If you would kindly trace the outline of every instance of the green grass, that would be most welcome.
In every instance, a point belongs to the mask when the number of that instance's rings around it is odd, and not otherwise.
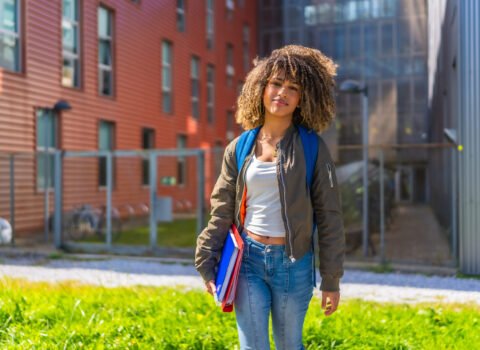
[[[233,349],[238,345],[234,315],[221,313],[204,291],[146,287],[122,288],[106,288],[80,285],[75,283],[48,284],[3,279],[0,292],[0,348],[17,349]],[[353,300],[343,302],[337,313],[328,318],[321,314],[318,300],[314,299],[308,312],[304,332],[304,344],[309,349],[475,349],[480,343],[480,309],[478,305],[445,305],[437,304],[416,306],[383,304]]]
[[[197,218],[192,218],[190,219],[178,219],[168,223],[162,223],[157,225],[157,245],[164,247],[183,247],[187,248],[196,246],[197,231]],[[150,245],[150,230],[148,225],[123,230],[113,242],[114,244],[137,245]],[[82,240],[84,242],[103,242],[105,239],[96,235],[90,236]]]

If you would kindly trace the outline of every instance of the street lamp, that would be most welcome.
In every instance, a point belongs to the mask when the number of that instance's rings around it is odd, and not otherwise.
[[[49,182],[48,180],[50,176],[49,171],[50,173],[49,154],[48,150],[49,144],[49,136],[50,128],[45,126],[44,151],[45,170],[44,173],[45,177],[44,182],[44,204],[45,208],[44,215],[44,225],[45,239],[48,243],[49,235],[49,186]],[[43,108],[53,120],[55,114],[64,111],[69,110],[73,107],[66,101],[64,100],[58,100],[53,107],[49,107]]]
[[[363,220],[362,241],[363,253],[364,257],[368,256],[368,238],[369,234],[368,230],[369,226],[368,213],[368,146],[369,143],[368,138],[368,88],[366,82],[359,82],[355,80],[345,80],[340,84],[339,91],[345,93],[358,94],[362,94],[362,105],[363,109],[362,114],[362,129],[363,177]]]

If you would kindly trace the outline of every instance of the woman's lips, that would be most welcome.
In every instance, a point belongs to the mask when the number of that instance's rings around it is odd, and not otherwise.
[[[287,106],[288,105],[285,101],[281,100],[273,100],[273,103],[284,106]]]

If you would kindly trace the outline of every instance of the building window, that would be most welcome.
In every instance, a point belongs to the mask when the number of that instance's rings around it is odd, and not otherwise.
[[[234,64],[233,59],[234,61],[233,45],[231,44],[227,44],[226,51],[226,69],[227,85],[232,88],[233,84],[234,75],[235,73]]]
[[[208,50],[213,48],[214,38],[214,0],[207,0],[206,3],[206,32],[207,46]]]
[[[226,119],[227,117],[227,125],[226,130],[227,128],[226,135],[226,140],[229,142],[233,140],[234,138],[234,112],[230,110],[227,112]]]
[[[200,67],[200,61],[198,57],[192,56],[191,63],[191,97],[192,111],[192,115],[195,119],[199,119],[200,111],[199,101],[200,87],[199,73]]]
[[[99,127],[98,146],[99,151],[114,151],[115,124],[111,122],[104,121],[100,121]],[[106,157],[99,157],[99,186],[103,187],[107,186],[107,161]],[[112,179],[114,179],[115,169],[114,163],[112,160]]]
[[[245,72],[249,71],[250,67],[250,32],[249,27],[248,25],[244,25],[243,30],[243,62],[244,70]]]
[[[17,72],[21,71],[21,59],[20,30],[20,0],[0,0],[0,66],[6,69]]]
[[[57,118],[56,114],[53,110],[45,109],[38,109],[36,113],[37,117],[36,147],[37,153],[36,161],[37,165],[37,172],[36,177],[38,189],[43,189],[47,186],[49,188],[53,188],[54,184],[54,153],[58,148],[58,139]]]
[[[207,120],[210,124],[214,122],[214,91],[215,85],[214,81],[215,77],[215,70],[213,65],[207,65]]]
[[[233,11],[234,13],[235,5],[234,0],[226,0],[226,5],[227,19],[230,20],[233,18]]]
[[[79,51],[80,43],[79,20],[79,0],[63,0],[62,5],[62,43],[63,57],[62,80],[62,85],[69,87],[80,87],[80,72]]]
[[[150,128],[142,128],[142,149],[146,150],[155,149],[155,130]],[[149,181],[150,163],[149,157],[145,157],[142,161],[142,185],[149,185]]]
[[[177,184],[180,185],[184,185],[186,184],[187,174],[187,166],[186,161],[187,161],[185,156],[179,156],[177,159]],[[185,135],[178,135],[177,138],[177,149],[179,150],[183,150],[187,148],[187,136]]]
[[[185,0],[177,0],[177,6],[176,10],[177,16],[177,29],[178,31],[183,32],[185,31]]]
[[[99,94],[107,96],[113,96],[113,12],[103,7],[98,7],[98,43],[99,85]]]
[[[167,41],[163,41],[162,44],[162,101],[163,111],[166,113],[172,113],[172,51],[172,44]]]

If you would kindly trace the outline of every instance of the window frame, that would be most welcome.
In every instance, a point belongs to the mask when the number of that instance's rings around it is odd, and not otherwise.
[[[208,124],[213,124],[215,120],[215,66],[212,64],[207,64],[206,74],[207,78],[206,80],[207,94],[207,104],[206,102],[207,110],[207,120]],[[211,72],[211,80],[209,79],[210,75]]]
[[[161,84],[162,98],[161,102],[162,106],[162,112],[168,114],[173,114],[173,60],[173,43],[167,39],[163,39],[161,46]],[[165,85],[165,70],[167,70],[169,75],[169,79],[170,85],[168,86]],[[168,48],[169,59],[167,63],[165,60],[164,47]],[[165,99],[167,96],[169,99],[169,104],[170,108],[168,111],[166,108]]]
[[[142,150],[148,150],[155,149],[156,139],[155,141],[156,132],[155,128],[151,127],[142,127],[141,132],[141,138],[142,144],[141,146]],[[150,185],[149,175],[150,171],[150,161],[149,157],[144,156],[142,160],[142,175],[141,182],[143,187],[149,187]],[[147,140],[148,146],[145,146],[145,136],[147,133],[148,140],[151,140],[151,144]]]
[[[100,3],[97,8],[97,59],[98,67],[97,71],[98,77],[98,92],[100,96],[114,98],[115,96],[115,79],[114,75],[115,63],[115,50],[114,46],[115,26],[115,21],[114,10]],[[110,36],[101,36],[99,33],[100,10],[102,9],[105,10],[109,16],[110,32]],[[102,42],[106,42],[110,43],[110,51],[111,65],[109,66],[101,63],[100,56],[100,47]],[[110,94],[105,94],[102,92],[103,84],[102,80],[103,72],[110,72],[110,82],[111,90]]]
[[[201,112],[200,109],[200,76],[201,72],[200,71],[201,64],[200,57],[192,54],[191,59],[190,69],[191,89],[191,114],[194,119],[199,120]],[[196,70],[196,75],[195,73],[194,66],[195,64]],[[197,93],[197,95],[194,94],[195,90]],[[195,88],[196,85],[196,90]]]
[[[24,18],[23,15],[23,5],[24,5],[22,0],[15,0],[15,15],[16,21],[14,24],[16,31],[13,32],[9,30],[4,29],[0,26],[0,37],[5,36],[13,37],[15,43],[14,50],[14,56],[15,54],[13,65],[14,63],[14,68],[12,69],[1,64],[0,67],[6,71],[16,73],[24,73],[24,64],[23,49],[24,43],[22,39]]]
[[[75,89],[81,89],[83,81],[82,76],[82,38],[81,34],[82,26],[82,14],[81,10],[82,0],[73,0],[76,5],[76,21],[72,21],[68,18],[66,19],[63,14],[63,10],[64,0],[62,0],[61,23],[62,31],[61,35],[62,57],[62,69],[61,82],[60,82],[63,87]],[[77,54],[65,48],[63,38],[63,30],[65,22],[69,23],[76,28],[76,36],[74,39],[78,45],[76,46]],[[77,78],[77,82],[75,85],[75,78],[73,78],[73,83],[70,85],[64,83],[64,72],[65,66],[64,61],[67,60],[71,61],[72,65],[76,70]]]
[[[214,0],[206,0],[206,38],[207,50],[208,48],[210,50],[214,48],[215,37],[215,19]]]
[[[53,189],[55,185],[54,160],[52,160],[54,153],[61,148],[59,148],[59,135],[60,137],[59,128],[59,122],[58,113],[51,109],[47,108],[35,108],[36,146],[36,152],[35,167],[36,171],[35,178],[35,185],[37,192],[45,192],[45,180],[48,181],[47,188],[47,192]],[[49,146],[50,140],[46,140],[46,134],[43,142],[47,141],[47,147],[39,145],[40,140],[38,136],[39,129],[41,121],[38,118],[43,117],[51,118],[54,124],[53,125],[54,135],[48,135],[54,137],[53,141],[54,147]],[[40,159],[44,160],[46,151],[48,155],[49,168],[44,168],[50,170],[47,180],[43,176],[43,181],[40,185],[40,174],[39,167],[40,169],[39,161]],[[43,112],[42,116],[39,115]]]
[[[186,32],[186,0],[177,0],[176,3],[176,23],[177,31],[180,32]],[[181,5],[183,6],[179,6],[179,3],[183,4]]]
[[[113,121],[105,119],[99,119],[97,133],[98,131],[97,141],[98,151],[114,151],[116,147],[116,123]],[[98,156],[98,180],[97,184],[99,189],[107,189],[107,167],[106,158]],[[100,149],[101,125],[103,124],[111,126],[111,140],[110,149]],[[116,185],[116,163],[114,158],[112,156],[112,190],[114,190]],[[102,176],[101,171],[103,166],[105,166],[105,184],[101,184]]]
[[[232,43],[227,43],[226,46],[226,83],[228,87],[233,87],[233,83],[235,75],[234,56],[234,47]]]
[[[183,187],[187,186],[188,174],[187,161],[187,157],[183,156],[177,156],[177,177],[176,182],[177,186]],[[177,134],[176,140],[177,144],[177,150],[187,149],[188,141],[188,136],[185,134]],[[181,141],[183,141],[183,146],[181,145]]]

